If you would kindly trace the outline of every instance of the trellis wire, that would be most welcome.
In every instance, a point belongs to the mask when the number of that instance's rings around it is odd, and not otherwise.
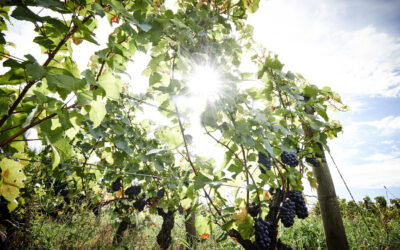
[[[350,195],[358,210],[361,216],[363,221],[367,228],[371,236],[371,237],[375,237],[374,236],[369,227],[367,223],[363,213],[361,209],[358,205],[353,196],[353,195],[350,190],[348,186],[346,181],[344,179],[334,159],[333,158],[332,154],[328,151],[328,153],[341,178],[346,188]]]
[[[61,163],[58,165],[65,166],[79,168],[92,170],[109,172],[113,172],[119,174],[123,174],[135,176],[139,176],[153,178],[168,179],[170,180],[179,181],[179,178],[175,178],[156,175],[145,174],[116,170],[104,168],[85,167],[71,164],[67,163]],[[27,159],[11,157],[7,156],[7,158],[15,160],[20,160],[24,161],[40,163],[47,164],[51,164],[51,162],[49,161],[43,161]],[[242,186],[233,185],[225,184],[221,182],[217,182],[213,181],[215,182],[207,182],[207,184],[213,184],[230,187],[237,188],[246,189],[246,187]],[[186,181],[190,182],[195,183],[200,181],[188,180]],[[86,165],[96,166],[97,167],[99,165],[93,164],[91,164],[87,163]],[[269,191],[264,189],[263,189],[263,191]]]

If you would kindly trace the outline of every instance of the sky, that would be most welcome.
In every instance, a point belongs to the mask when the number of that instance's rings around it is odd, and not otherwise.
[[[329,142],[332,156],[357,201],[368,195],[372,197],[380,195],[390,198],[400,197],[400,1],[354,0],[350,1],[340,0],[301,1],[297,0],[272,0],[261,1],[259,10],[247,19],[254,27],[255,39],[268,49],[274,51],[285,65],[284,69],[300,73],[317,86],[329,86],[341,95],[344,103],[351,107],[349,112],[329,114],[334,119],[340,120],[343,126],[343,132],[335,139]],[[351,199],[333,163],[329,161],[330,170],[333,177],[337,193],[342,198]]]
[[[269,50],[278,54],[280,59],[285,65],[284,69],[300,73],[317,86],[329,86],[341,95],[344,103],[350,107],[351,111],[343,113],[330,113],[331,118],[340,120],[344,131],[337,138],[329,142],[332,156],[357,201],[368,195],[372,197],[382,195],[388,198],[400,197],[400,1],[356,0],[349,1],[343,0],[261,0],[259,11],[248,16],[248,23],[254,26],[255,39]],[[17,22],[7,33],[7,39],[16,43],[17,49],[10,48],[11,55],[21,57],[29,53],[35,56],[42,63],[46,58],[37,45],[31,42],[35,35],[32,25],[26,22]],[[130,89],[136,93],[144,93],[147,87],[147,78],[141,75],[149,59],[148,55],[139,52],[126,70],[132,77],[122,76],[131,85]],[[74,46],[75,59],[81,71],[85,69],[90,56],[102,47],[84,41],[80,46]],[[223,151],[210,146],[215,143],[210,139],[202,136],[197,132],[201,129],[196,124],[188,132],[193,135],[197,152],[202,155],[209,155],[210,149],[218,153]],[[338,195],[349,200],[350,197],[331,160],[328,161]],[[107,36],[114,29],[103,19],[98,21],[102,32],[97,32],[96,38],[102,46],[107,42]],[[142,118],[160,121],[164,124],[168,124],[168,120],[155,117],[153,107],[145,106]],[[199,117],[195,112],[189,119],[196,121]],[[0,73],[5,72],[4,68],[0,67]]]

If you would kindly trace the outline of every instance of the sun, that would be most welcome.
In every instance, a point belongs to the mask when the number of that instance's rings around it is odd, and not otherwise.
[[[216,68],[209,65],[198,65],[193,68],[193,70],[188,78],[187,82],[187,86],[189,90],[189,94],[193,97],[201,99],[205,101],[215,101],[219,96],[222,89],[222,79],[221,74]]]

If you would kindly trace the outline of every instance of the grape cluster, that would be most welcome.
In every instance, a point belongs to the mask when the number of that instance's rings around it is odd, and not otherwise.
[[[137,200],[133,203],[133,207],[139,211],[139,212],[143,211],[143,210],[146,205],[146,200],[143,198]]]
[[[294,223],[294,218],[296,214],[296,207],[295,202],[289,199],[285,199],[287,200],[283,201],[282,205],[280,209],[280,215],[281,221],[285,227],[291,227]]]
[[[318,160],[313,156],[309,157],[306,157],[306,162],[310,164],[315,167],[319,166],[318,165]]]
[[[128,187],[125,191],[125,194],[128,195],[129,200],[130,199],[134,199],[133,198],[141,193],[141,186],[137,185],[139,186],[132,186]]]
[[[161,198],[160,199],[164,197],[165,193],[165,189],[163,188],[157,191],[157,198]]]
[[[308,217],[308,210],[303,197],[301,191],[291,190],[289,192],[288,190],[287,196],[289,199],[295,203],[295,210],[297,217],[301,219],[306,219],[304,218]]]
[[[280,156],[283,163],[288,165],[292,167],[296,167],[299,163],[298,159],[296,154],[292,152],[283,151]]]
[[[112,181],[111,187],[111,190],[114,192],[119,191],[121,189],[122,185],[122,178],[120,178],[116,179],[113,183]]]
[[[260,208],[259,204],[257,204],[254,202],[253,201],[250,207],[249,206],[248,212],[252,217],[256,217],[259,213],[260,212]]]
[[[258,152],[258,163],[262,165],[260,166],[259,166],[261,173],[264,174],[266,173],[265,168],[268,170],[272,169],[271,168],[271,160],[268,156],[261,152]]]
[[[255,230],[255,236],[257,245],[262,249],[268,249],[271,243],[271,240],[269,232],[270,230],[271,224],[268,222],[259,217],[258,218],[254,218],[255,222],[254,226]]]

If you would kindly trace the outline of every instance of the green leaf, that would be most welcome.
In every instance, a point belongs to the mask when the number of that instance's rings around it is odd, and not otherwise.
[[[316,86],[312,85],[308,85],[304,87],[303,91],[303,95],[309,97],[315,97],[318,93],[318,88]]]
[[[94,95],[93,91],[82,91],[77,93],[77,98],[78,104],[85,106],[85,105],[89,105],[94,99]]]
[[[203,188],[206,185],[211,182],[212,182],[212,180],[202,174],[203,173],[198,172],[196,177],[194,179],[194,187],[196,190],[199,189]]]
[[[44,68],[38,64],[37,63],[33,63],[31,64],[27,64],[26,67],[27,72],[29,76],[30,76],[34,79],[32,80],[38,80],[42,78],[45,74],[46,72]]]
[[[119,99],[121,91],[122,91],[122,84],[123,84],[121,80],[113,75],[112,73],[108,72],[105,74],[100,76],[98,83],[98,85],[99,85],[105,90],[107,97],[114,99]]]
[[[101,158],[106,160],[106,162],[110,164],[114,164],[113,154],[112,153],[107,151],[103,151],[102,156],[101,154]]]
[[[159,82],[160,82],[161,78],[162,78],[160,74],[156,72],[155,72],[151,74],[149,80],[149,85],[151,86]]]
[[[109,3],[112,8],[118,13],[119,13],[129,20],[131,22],[135,24],[139,24],[139,23],[125,8],[121,3],[120,1],[115,0],[111,0]]]
[[[240,234],[245,240],[250,239],[250,238],[254,233],[254,229],[252,221],[253,220],[249,217],[251,216],[246,216],[245,220],[241,223],[238,226],[238,230]]]
[[[81,89],[85,86],[86,86],[86,82],[84,80],[76,78],[72,76],[61,74],[52,75],[48,74],[47,76],[48,84],[50,88],[57,88],[57,87],[68,90],[75,91]]]
[[[33,90],[33,92],[35,96],[39,102],[40,103],[42,104],[47,102],[47,99],[46,94],[45,96],[42,92],[35,90]]]
[[[38,132],[44,136],[52,143],[56,142],[62,135],[63,130],[61,124],[55,119],[50,119],[52,120],[47,120],[39,124],[40,131]]]
[[[48,50],[50,50],[56,47],[56,46],[52,40],[46,37],[40,36],[38,36],[34,38],[33,41],[34,42],[40,45],[44,48]]]
[[[271,157],[275,157],[273,150],[271,146],[268,141],[264,139],[263,141],[266,149],[268,153],[269,153]]]
[[[8,97],[0,97],[0,115],[7,114],[9,108],[9,104],[10,98]]]
[[[195,225],[198,235],[206,234],[210,234],[210,228],[208,224],[208,219],[202,215],[198,216],[196,216],[195,221]]]
[[[52,144],[57,151],[60,157],[60,160],[63,161],[67,160],[71,158],[72,154],[71,146],[69,144],[68,140],[64,138],[61,138]]]
[[[24,152],[24,148],[26,144],[24,141],[15,141],[10,143],[10,147],[14,148],[15,149],[19,152]]]
[[[96,3],[93,3],[91,6],[96,13],[102,17],[106,16],[105,15],[105,13],[103,9],[100,4]]]
[[[222,230],[227,231],[232,227],[235,221],[233,219],[229,221],[222,225]]]
[[[144,31],[147,32],[153,27],[149,24],[143,23],[141,23],[137,25]]]
[[[67,26],[61,21],[55,18],[50,17],[46,16],[48,17],[44,17],[43,20],[44,20],[49,24],[50,24],[58,31],[62,34],[67,33],[69,30],[68,26]]]
[[[61,2],[53,0],[37,0],[36,2],[36,6],[40,6],[48,8],[57,8],[59,10],[64,10],[64,4]]]
[[[22,20],[27,21],[34,22],[34,23],[42,20],[40,16],[37,15],[26,7],[24,6],[18,6],[13,12],[11,15],[13,17],[18,20]]]
[[[60,163],[61,162],[60,160],[60,156],[56,149],[52,144],[51,146],[53,150],[52,155],[52,166],[53,168],[57,167]]]
[[[89,117],[94,124],[93,127],[94,128],[98,127],[101,123],[105,116],[106,112],[105,105],[101,99],[100,100],[94,101],[91,103],[91,107],[89,113]]]

